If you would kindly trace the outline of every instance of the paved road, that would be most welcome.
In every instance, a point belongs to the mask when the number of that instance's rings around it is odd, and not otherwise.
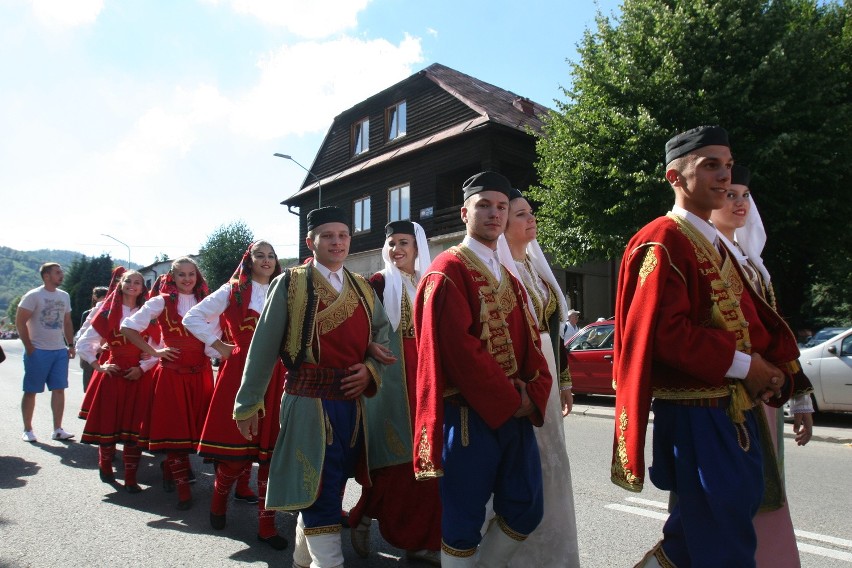
[[[35,421],[39,444],[20,442],[20,341],[1,341],[9,359],[0,366],[0,568],[103,566],[290,566],[291,550],[276,552],[255,540],[256,522],[254,506],[231,502],[226,531],[218,532],[208,527],[207,500],[212,490],[213,469],[193,459],[199,482],[193,488],[197,506],[186,513],[174,509],[175,496],[161,491],[158,461],[144,456],[138,479],[145,490],[136,496],[98,481],[96,448],[82,444],[49,441],[51,426],[48,393],[38,396]],[[577,412],[565,421],[577,511],[582,566],[592,568],[632,566],[659,537],[667,494],[649,486],[640,494],[627,493],[608,482],[612,402],[606,397],[588,397],[578,400]],[[825,439],[798,449],[787,440],[788,483],[804,568],[852,567],[852,525],[848,518],[852,503],[848,488],[852,466],[852,438],[852,415],[821,418],[816,432]],[[405,566],[401,552],[385,544],[374,529],[373,548],[377,553],[367,561],[357,558],[348,542],[348,532],[342,532],[347,568]],[[80,372],[75,360],[72,370],[65,427],[80,434],[83,422],[75,418],[82,397]],[[278,514],[279,531],[292,538],[295,518],[288,514]],[[351,505],[358,496],[357,486],[350,484],[345,501]]]

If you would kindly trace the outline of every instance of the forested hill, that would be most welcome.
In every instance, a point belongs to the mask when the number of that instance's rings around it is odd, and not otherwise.
[[[19,251],[0,245],[0,317],[4,316],[12,300],[42,283],[39,273],[39,267],[46,262],[58,262],[67,270],[71,265],[75,258],[83,256],[81,253],[67,250],[53,250]]]

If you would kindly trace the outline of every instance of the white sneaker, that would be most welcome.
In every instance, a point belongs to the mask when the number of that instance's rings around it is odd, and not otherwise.
[[[52,435],[52,439],[61,441],[68,440],[74,437],[74,434],[66,432],[62,427],[55,429]]]
[[[21,437],[22,441],[33,443],[37,442],[37,438],[32,430],[26,430],[28,431],[24,431]]]

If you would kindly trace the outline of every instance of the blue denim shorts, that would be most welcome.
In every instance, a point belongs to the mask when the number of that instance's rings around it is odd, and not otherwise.
[[[56,350],[45,350],[37,349],[31,354],[24,353],[23,357],[24,367],[23,391],[27,393],[43,393],[46,385],[50,391],[68,388],[68,371],[69,367],[68,350],[63,348]]]

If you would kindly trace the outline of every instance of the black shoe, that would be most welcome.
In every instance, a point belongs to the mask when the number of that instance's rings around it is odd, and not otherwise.
[[[243,501],[250,504],[255,504],[259,502],[258,496],[251,492],[247,494],[243,495],[240,494],[235,491],[235,495],[234,496],[235,500]]]
[[[142,488],[137,484],[126,484],[125,487],[126,492],[132,494],[136,494],[141,492]]]
[[[289,544],[288,540],[284,537],[277,534],[274,535],[266,538],[264,538],[258,535],[258,540],[265,543],[269,545],[276,550],[283,550],[287,548]]]
[[[226,514],[218,515],[211,512],[209,516],[210,523],[212,528],[216,530],[223,530],[226,526]]]
[[[163,473],[163,488],[166,493],[171,493],[175,491],[175,486],[174,481],[171,476],[171,473],[166,471],[166,464],[165,460],[160,462],[160,467]]]
[[[99,470],[99,477],[102,482],[111,484],[115,482],[115,478],[114,473],[110,472],[109,473],[102,471],[104,470]]]
[[[192,508],[193,502],[192,498],[190,496],[190,498],[186,500],[179,500],[176,506],[177,509],[182,511],[186,511]]]

